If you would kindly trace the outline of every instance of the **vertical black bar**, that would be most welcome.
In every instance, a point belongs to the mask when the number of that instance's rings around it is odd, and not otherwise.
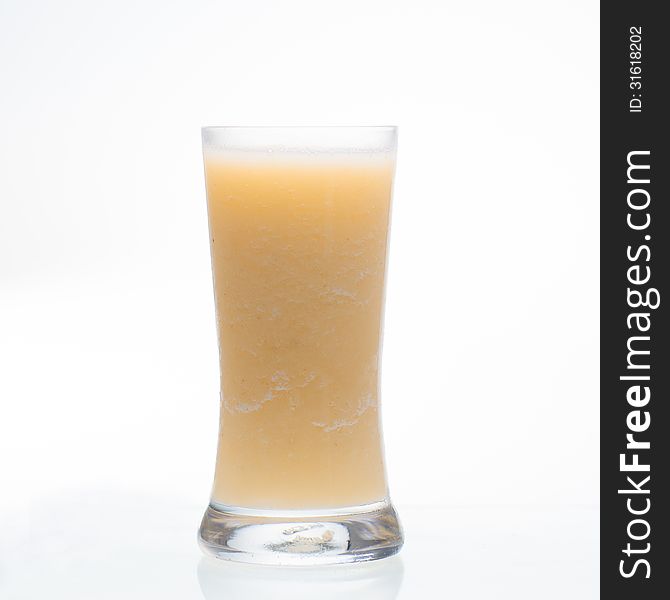
[[[670,429],[668,423],[670,355],[667,311],[670,304],[670,223],[668,219],[670,160],[667,118],[670,102],[666,81],[670,76],[670,31],[663,15],[665,2],[615,0],[601,3],[601,494],[601,594],[603,598],[657,599],[670,597],[670,539],[667,514],[670,510]]]

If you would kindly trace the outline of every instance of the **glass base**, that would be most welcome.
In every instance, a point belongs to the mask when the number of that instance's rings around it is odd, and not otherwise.
[[[279,511],[247,509],[213,503],[208,506],[202,521],[199,533],[200,546],[206,554],[220,559],[259,564],[286,565],[314,565],[361,562],[386,558],[398,552],[403,542],[401,527],[393,507],[388,501],[369,505],[316,511]]]

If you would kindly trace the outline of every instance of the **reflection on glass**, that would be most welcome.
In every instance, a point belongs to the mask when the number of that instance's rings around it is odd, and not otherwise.
[[[308,567],[299,569],[217,562],[207,557],[202,558],[198,566],[198,578],[204,600],[396,600],[401,586],[403,575],[403,565],[399,556],[380,561],[332,567]]]

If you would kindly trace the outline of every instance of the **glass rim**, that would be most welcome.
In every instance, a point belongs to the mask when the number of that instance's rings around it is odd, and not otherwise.
[[[280,157],[299,156],[350,156],[361,155],[388,156],[395,151],[398,134],[397,126],[278,126],[210,126],[201,128],[204,153],[208,155],[246,156],[273,155]]]
[[[394,131],[398,131],[398,126],[394,125],[210,125],[201,127],[201,131],[219,130],[231,130],[235,129],[250,130],[309,130],[307,129],[316,130],[324,129],[333,130],[361,130]]]

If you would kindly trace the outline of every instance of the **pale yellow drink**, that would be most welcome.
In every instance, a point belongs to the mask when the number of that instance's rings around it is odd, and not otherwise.
[[[212,151],[204,155],[221,366],[221,402],[219,443],[212,501],[226,505],[272,509],[307,509],[359,505],[384,500],[387,493],[379,415],[379,359],[390,201],[394,166],[392,153],[351,155],[336,152],[319,155],[283,154],[262,156]]]

